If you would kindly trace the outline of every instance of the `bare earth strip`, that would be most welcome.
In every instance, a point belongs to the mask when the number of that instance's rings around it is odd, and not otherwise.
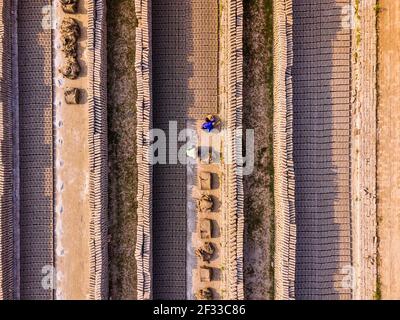
[[[80,1],[78,14],[70,15],[64,13],[58,1],[56,11],[57,26],[54,32],[56,48],[53,56],[56,60],[54,73],[56,86],[55,90],[54,107],[56,125],[55,132],[56,139],[55,144],[55,187],[54,193],[56,197],[55,217],[56,221],[56,232],[55,261],[57,273],[57,282],[56,299],[89,299],[89,286],[90,272],[89,268],[90,252],[90,240],[89,229],[91,213],[89,203],[89,173],[88,126],[89,120],[87,94],[88,87],[86,50],[87,46],[87,34],[88,22],[87,1]],[[58,71],[63,62],[63,55],[59,38],[58,28],[65,17],[71,17],[77,21],[80,27],[80,34],[78,52],[78,57],[81,67],[80,76],[75,80],[65,79]],[[66,87],[80,88],[81,92],[81,99],[80,104],[74,105],[65,104],[63,93]]]
[[[381,284],[381,299],[400,299],[400,293],[400,213],[400,136],[399,132],[400,128],[399,94],[400,90],[400,2],[391,0],[380,0],[380,8],[378,29],[379,35],[379,63],[378,78],[379,94],[378,115],[377,188],[378,204],[377,209],[378,213],[379,257],[378,273]]]
[[[135,3],[131,0],[111,0],[107,2],[108,42],[108,111],[109,133],[109,226],[110,238],[109,249],[110,259],[109,263],[110,269],[110,299],[136,299],[136,262],[134,257],[136,240],[137,208],[136,196],[137,192],[136,134],[136,111],[135,104],[136,96],[135,55],[135,30],[136,26],[135,13]]]
[[[245,203],[245,246],[244,250],[245,294],[245,299],[273,299],[273,278],[271,262],[272,244],[273,196],[272,121],[273,108],[272,103],[272,39],[273,35],[272,24],[272,0],[244,1],[244,60],[243,117],[244,129],[255,129],[255,156],[254,171],[249,175],[244,177]]]
[[[353,299],[372,299],[376,290],[376,175],[376,12],[375,8],[376,0],[368,0],[354,3],[356,9],[353,21],[353,40],[352,45],[353,49],[352,84],[352,96],[351,157],[352,173],[351,180],[352,192],[352,244],[353,268],[348,268],[350,284],[351,278],[350,273],[354,274],[353,291]]]

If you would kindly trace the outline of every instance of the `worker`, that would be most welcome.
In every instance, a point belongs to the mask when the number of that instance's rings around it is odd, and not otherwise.
[[[204,130],[208,130],[206,131],[211,132],[219,123],[214,115],[208,115],[205,120],[205,121],[202,126],[203,131]]]

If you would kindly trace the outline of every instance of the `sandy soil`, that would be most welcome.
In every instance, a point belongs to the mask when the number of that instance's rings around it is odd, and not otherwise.
[[[272,114],[273,110],[272,97],[272,0],[253,0],[244,2],[244,66],[243,109],[244,129],[255,129],[255,164],[253,174],[244,177],[245,203],[245,245],[244,249],[245,287],[245,299],[273,299],[273,273],[271,265],[271,257],[273,253],[273,196],[272,121]]]
[[[378,168],[377,177],[378,199],[378,226],[379,244],[378,248],[379,258],[378,272],[379,274],[381,299],[400,299],[400,293],[400,202],[400,147],[400,112],[398,103],[400,96],[400,1],[386,0],[380,0],[380,9],[378,26],[379,38],[379,57],[378,84],[379,88],[378,117]]]
[[[79,78],[75,80],[64,79],[58,71],[58,65],[62,60],[63,54],[57,49],[56,65],[54,70],[56,84],[55,91],[56,96],[55,101],[56,128],[55,165],[56,184],[55,188],[56,202],[56,267],[58,279],[56,295],[57,299],[88,299],[90,274],[89,265],[89,226],[90,218],[89,195],[89,180],[88,119],[88,109],[86,91],[88,87],[87,70],[85,59],[85,52],[87,36],[87,1],[80,1],[79,14],[69,15],[64,13],[57,1],[57,18],[60,24],[65,16],[74,18],[79,23],[81,34],[79,41],[78,57],[81,68],[81,72]],[[77,105],[69,105],[64,102],[63,93],[65,87],[81,88],[81,103]]]
[[[109,217],[110,242],[109,246],[110,268],[110,299],[136,299],[136,262],[134,257],[136,237],[136,229],[137,217],[136,212],[137,204],[136,200],[137,188],[136,139],[136,111],[135,107],[136,93],[136,81],[134,64],[135,58],[135,31],[136,23],[134,1],[130,0],[107,0],[108,58],[108,107],[109,141]]]

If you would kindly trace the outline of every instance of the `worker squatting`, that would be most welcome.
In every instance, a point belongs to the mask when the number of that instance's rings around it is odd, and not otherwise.
[[[176,121],[170,121],[168,132],[158,128],[151,129],[149,133],[150,145],[150,158],[151,164],[195,164],[197,160],[208,161],[214,163],[221,163],[226,165],[235,164],[243,167],[243,175],[248,175],[252,173],[254,168],[254,129],[246,129],[243,136],[242,130],[234,130],[222,128],[218,128],[218,121],[213,124],[203,123],[200,129],[195,126],[183,129],[178,132],[178,125]],[[204,146],[199,148],[199,145]]]

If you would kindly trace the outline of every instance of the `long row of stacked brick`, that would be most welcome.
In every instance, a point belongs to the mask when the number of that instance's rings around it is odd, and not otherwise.
[[[183,0],[152,0],[152,58],[153,62],[152,75],[153,101],[153,128],[161,129],[169,136],[169,121],[176,121],[178,131],[185,127],[186,113],[187,109],[189,68],[186,49],[187,36],[191,31],[185,23],[188,14],[191,1]],[[184,164],[156,164],[153,169],[153,210],[152,223],[153,261],[153,299],[186,299],[186,293],[186,169]],[[167,146],[163,146],[159,153],[167,152]]]
[[[89,295],[91,299],[105,299],[108,295],[108,259],[107,240],[108,236],[107,219],[107,193],[108,189],[107,182],[108,177],[107,160],[107,114],[106,73],[107,69],[106,60],[106,15],[105,17],[106,3],[102,0],[88,0],[88,46],[87,51],[88,77],[89,81],[88,90],[89,126],[89,154],[90,178],[89,178],[91,219],[90,224],[90,276]]]
[[[293,156],[293,95],[292,78],[293,56],[293,45],[292,26],[293,22],[292,7],[292,0],[275,1],[274,10],[274,123],[274,160],[275,178],[274,182],[275,212],[275,267],[274,271],[275,281],[275,299],[295,299],[294,284],[295,280],[296,238],[295,203],[295,186]]]
[[[152,188],[152,167],[150,163],[150,133],[152,116],[151,97],[151,59],[150,54],[151,50],[150,46],[151,28],[151,13],[149,0],[135,0],[135,11],[138,21],[138,25],[136,29],[136,49],[135,64],[137,84],[137,99],[136,103],[137,113],[137,150],[138,176],[137,213],[138,217],[137,228],[137,240],[135,252],[135,257],[137,265],[137,298],[140,300],[151,298],[151,240]]]
[[[352,281],[348,278],[352,271],[352,248],[350,197],[350,135],[351,119],[350,115],[351,95],[351,31],[350,26],[351,0],[306,0],[293,2],[293,66],[292,70],[293,88],[293,143],[294,159],[297,239],[296,250],[295,293],[296,299],[352,299]]]
[[[226,253],[227,259],[229,299],[244,299],[243,276],[243,245],[244,223],[243,200],[244,202],[243,179],[243,169],[239,161],[242,154],[241,140],[242,134],[242,101],[243,73],[242,69],[243,63],[242,43],[243,33],[243,5],[241,0],[230,0],[228,3],[228,24],[229,32],[228,59],[228,98],[227,111],[225,109],[227,134],[226,139],[228,145],[225,147],[229,149],[228,159],[232,161],[226,167],[224,178],[226,185],[227,198],[226,207],[227,215],[226,220],[227,234],[228,236]]]
[[[51,286],[43,285],[43,277],[50,272],[53,265],[53,126],[52,99],[52,30],[43,13],[45,8],[50,8],[52,0],[38,0],[34,2],[24,0],[18,2],[18,50],[19,80],[20,138],[19,142],[20,150],[20,182],[21,186],[20,195],[20,294],[22,299],[53,299],[53,291]]]
[[[351,32],[350,28],[351,0],[310,0],[293,3],[288,0],[275,2],[275,33],[274,140],[276,227],[275,283],[277,299],[348,299],[352,297],[352,280],[347,281],[352,272],[350,189],[350,146]]]
[[[0,3],[0,153],[0,224],[0,300],[11,299],[14,297],[14,272],[13,268],[14,264],[14,259],[13,200],[13,141],[12,134],[13,128],[12,124],[13,92],[13,79],[15,75],[13,74],[12,51],[12,38],[11,1],[5,0],[1,0]]]

